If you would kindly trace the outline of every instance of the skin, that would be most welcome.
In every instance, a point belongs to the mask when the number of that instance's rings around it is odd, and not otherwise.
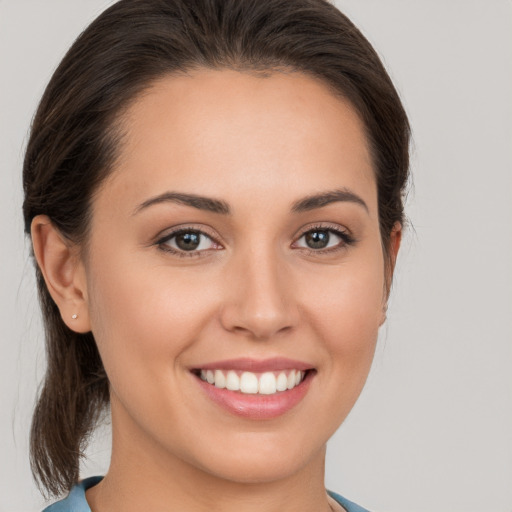
[[[401,241],[399,225],[391,235],[391,267],[385,265],[378,220],[376,183],[362,124],[350,104],[333,95],[321,82],[299,73],[274,73],[266,77],[225,70],[200,70],[188,75],[161,79],[132,105],[122,121],[126,136],[118,163],[94,199],[91,230],[86,251],[69,245],[43,215],[33,220],[34,251],[53,297],[69,327],[80,332],[93,331],[111,384],[113,447],[111,466],[104,480],[86,493],[93,512],[150,510],[303,511],[341,509],[326,497],[323,479],[326,442],[347,416],[364,386],[372,361],[379,327],[385,319],[386,267],[390,273]],[[241,357],[257,358],[286,357],[307,362],[316,370],[305,398],[291,410],[276,418],[260,421],[235,416],[216,405],[202,392],[190,370],[208,362]],[[179,256],[157,241],[178,225],[206,232],[201,250]],[[223,201],[232,212],[228,215],[164,200],[141,209],[142,203],[167,192],[194,194]],[[292,205],[308,196],[335,190],[349,191],[365,202],[339,201],[297,213]],[[320,250],[308,248],[303,234],[311,228],[347,232],[355,242],[347,243],[330,232],[332,248]]]

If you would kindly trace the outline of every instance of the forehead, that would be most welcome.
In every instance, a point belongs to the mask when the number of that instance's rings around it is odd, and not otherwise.
[[[228,70],[199,70],[186,75],[170,76],[161,79],[134,101],[122,119],[125,136],[120,156],[112,176],[112,185],[122,187],[129,200],[134,202],[144,196],[161,193],[166,189],[209,195],[241,195],[245,189],[252,198],[260,193],[270,198],[272,191],[285,188],[290,198],[326,189],[346,187],[362,193],[365,189],[370,205],[376,198],[375,179],[363,124],[350,104],[334,94],[320,81],[298,72],[277,72],[264,76]]]

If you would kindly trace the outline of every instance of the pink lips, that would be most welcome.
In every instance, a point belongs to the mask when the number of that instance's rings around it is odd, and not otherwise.
[[[238,359],[233,359],[204,364],[200,368],[205,370],[212,369],[210,370],[218,369],[231,370],[248,371],[258,373],[262,373],[268,371],[276,371],[290,369],[297,369],[302,371],[306,371],[312,369],[312,366],[303,362],[285,358],[276,358],[260,361],[248,358],[240,358]]]
[[[232,370],[241,372],[246,371],[256,373],[273,372],[293,369],[307,372],[305,378],[295,388],[269,395],[249,394],[219,388],[196,377],[198,385],[213,402],[232,414],[254,420],[265,420],[279,417],[297,405],[306,395],[312,380],[316,374],[311,365],[298,361],[285,358],[276,358],[260,361],[246,358],[213,362],[202,365],[200,370],[212,370],[219,369],[228,371]]]

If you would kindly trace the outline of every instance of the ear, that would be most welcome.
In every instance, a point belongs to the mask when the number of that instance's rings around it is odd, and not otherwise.
[[[389,244],[385,272],[385,289],[383,305],[382,317],[380,325],[384,323],[386,319],[387,308],[387,304],[391,288],[392,281],[402,237],[402,224],[396,221],[390,234]]]
[[[31,234],[35,258],[44,278],[48,291],[59,309],[63,322],[73,331],[83,333],[90,331],[90,323],[87,299],[86,278],[84,266],[79,256],[78,247],[65,238],[61,234],[46,215],[38,215],[33,220],[31,226]]]
[[[401,243],[402,237],[402,225],[400,222],[396,222],[393,227],[392,231],[390,235],[389,249],[390,253],[389,255],[390,263],[389,275],[389,279],[390,285],[392,279],[396,263],[397,258]]]

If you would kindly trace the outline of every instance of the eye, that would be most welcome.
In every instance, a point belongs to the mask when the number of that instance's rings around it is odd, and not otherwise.
[[[203,251],[222,248],[219,244],[214,241],[210,236],[199,230],[191,229],[181,229],[178,231],[173,232],[158,240],[157,245],[163,250],[182,255],[189,252],[189,255]]]
[[[315,251],[329,250],[331,249],[342,248],[343,246],[352,244],[354,241],[348,233],[335,229],[321,227],[323,228],[314,228],[307,231],[294,243],[294,247],[309,249]]]

